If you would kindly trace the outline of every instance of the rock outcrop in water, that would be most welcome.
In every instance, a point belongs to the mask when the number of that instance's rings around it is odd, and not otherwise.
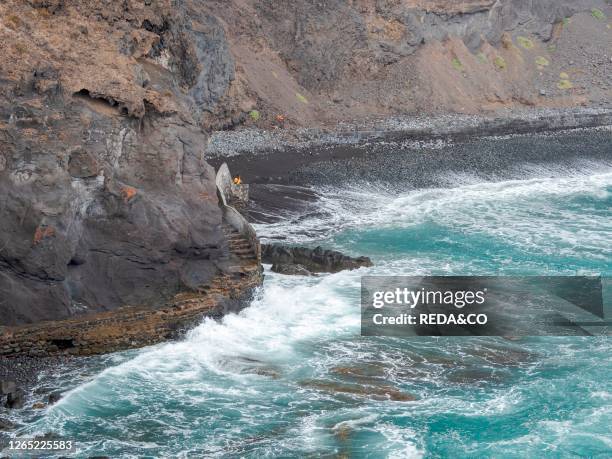
[[[349,270],[372,266],[371,260],[367,257],[362,256],[354,258],[333,250],[326,250],[321,247],[317,247],[313,249],[302,247],[291,247],[274,244],[262,244],[262,262],[272,264],[272,270],[281,274],[308,275],[312,273],[325,272],[333,273],[345,270]]]

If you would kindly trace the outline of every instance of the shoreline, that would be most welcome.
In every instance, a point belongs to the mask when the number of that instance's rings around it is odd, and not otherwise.
[[[600,143],[592,150],[598,152],[589,159],[609,161],[610,156],[605,149],[612,124],[612,109],[581,109],[566,110],[533,110],[516,112],[504,117],[446,115],[437,117],[390,119],[352,125],[355,130],[349,135],[346,130],[330,132],[317,130],[279,130],[271,132],[233,131],[215,133],[211,139],[207,161],[216,168],[225,162],[233,173],[238,174],[250,185],[251,200],[246,209],[247,218],[256,223],[269,223],[281,220],[289,212],[307,213],[318,197],[313,185],[333,186],[364,181],[374,183],[381,180],[397,187],[418,188],[444,187],[443,174],[487,175],[503,177],[522,163],[542,163],[565,162],[569,167],[571,162],[580,159],[581,143]],[[535,140],[541,145],[533,151],[526,147]],[[375,127],[379,130],[366,130]]]
[[[449,139],[453,141],[464,141],[506,135],[566,131],[576,129],[604,127],[612,125],[612,110],[579,109],[559,112],[549,117],[542,117],[540,109],[531,113],[528,118],[504,118],[467,117],[445,125],[444,121],[455,120],[453,115],[441,117],[420,119],[413,123],[403,125],[405,129],[398,129],[398,121],[387,120],[385,126],[395,128],[376,131],[355,131],[354,135],[331,133],[323,134],[315,141],[317,129],[309,131],[310,141],[291,131],[273,132],[267,134],[283,139],[281,144],[272,144],[265,148],[263,144],[245,144],[241,153],[229,157],[217,156],[206,159],[218,168],[217,162],[239,163],[248,159],[248,165],[258,165],[260,171],[272,170],[273,174],[254,182],[266,185],[270,183],[269,178],[278,179],[273,186],[282,193],[255,191],[255,199],[269,199],[271,204],[289,196],[291,207],[300,202],[313,202],[317,197],[302,186],[283,185],[288,177],[273,176],[284,168],[290,171],[301,166],[329,160],[340,160],[353,158],[360,152],[367,151],[372,144],[387,144],[430,141],[436,139]],[[0,357],[0,368],[3,376],[14,375],[16,382],[26,388],[31,385],[38,371],[62,359],[80,358],[74,355],[61,353],[55,356],[38,356]],[[227,140],[233,136],[240,138],[245,135],[243,131],[216,133]],[[517,126],[528,132],[507,132]],[[12,364],[28,362],[11,372]],[[488,126],[482,135],[477,133],[484,126]],[[132,347],[131,343],[112,350]],[[119,311],[105,313],[111,317]],[[245,173],[247,180],[254,174]],[[108,354],[109,349],[105,351],[100,349],[101,353]],[[280,163],[281,154],[284,161]]]
[[[322,149],[344,145],[360,146],[372,142],[419,142],[443,139],[456,141],[477,138],[546,132],[554,132],[574,129],[612,126],[612,107],[596,108],[580,108],[560,109],[529,109],[483,115],[448,114],[432,116],[408,116],[392,117],[355,122],[339,122],[334,128],[307,128],[270,130],[266,129],[246,129],[231,131],[214,131],[209,139],[205,154],[208,162],[215,165],[222,159],[227,159],[239,156],[263,156],[286,149]]]

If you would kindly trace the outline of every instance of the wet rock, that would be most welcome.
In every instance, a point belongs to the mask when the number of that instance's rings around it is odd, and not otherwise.
[[[311,276],[314,274],[309,271],[303,266],[299,264],[281,263],[277,263],[272,266],[271,270],[276,273],[288,275],[294,275]]]
[[[49,406],[50,405],[55,403],[61,399],[61,393],[57,392],[53,392],[49,394],[47,399],[48,401]]]
[[[414,401],[417,397],[399,390],[390,386],[382,385],[347,385],[334,382],[320,381],[305,381],[300,384],[301,386],[331,393],[338,393],[362,396],[373,398],[379,400],[408,401]]]
[[[278,265],[299,265],[312,273],[321,272],[328,272],[333,273],[348,269],[349,270],[372,266],[371,260],[367,257],[362,256],[354,258],[333,250],[326,250],[321,247],[317,247],[313,249],[302,247],[291,247],[275,244],[262,244],[262,262]]]
[[[447,381],[459,384],[474,385],[478,385],[484,383],[499,383],[504,382],[507,378],[507,374],[500,372],[496,372],[487,368],[462,368],[450,372],[446,377]]]
[[[265,367],[259,367],[261,368],[257,368],[253,369],[253,373],[261,376],[270,377],[268,378],[276,379],[280,378],[280,373],[276,370],[271,368]]]
[[[345,366],[336,366],[330,369],[332,373],[353,378],[375,378],[384,377],[386,374],[386,370],[383,365],[371,364],[363,364],[365,365]]]
[[[341,441],[344,442],[348,441],[349,438],[352,430],[349,425],[345,424],[341,424],[339,425],[334,427],[333,431],[335,436]]]
[[[32,405],[33,410],[34,409],[44,409],[46,406],[46,404],[42,402],[37,402]]]

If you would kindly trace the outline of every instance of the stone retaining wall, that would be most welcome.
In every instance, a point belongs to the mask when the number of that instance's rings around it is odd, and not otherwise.
[[[169,303],[162,307],[154,309],[139,306],[121,308],[116,310],[58,321],[43,322],[38,324],[16,327],[4,327],[0,339],[0,356],[14,356],[19,355],[42,356],[58,354],[86,355],[104,353],[153,344],[179,336],[181,332],[201,321],[204,316],[220,317],[228,312],[239,309],[248,298],[252,289],[261,283],[261,272],[258,266],[253,266],[238,276],[220,275],[213,280],[211,286],[199,293],[183,293],[178,295]]]
[[[217,191],[224,215],[224,220],[229,224],[249,241],[256,255],[258,262],[261,262],[261,246],[255,230],[242,214],[229,204],[231,201],[231,197],[234,192],[231,175],[227,164],[223,163],[219,168],[216,177],[216,181]],[[245,198],[248,200],[248,190]],[[239,199],[245,199],[242,194]]]
[[[261,284],[263,278],[261,266],[261,251],[260,244],[254,229],[238,211],[227,203],[226,197],[218,178],[217,189],[225,223],[235,230],[253,251],[253,256],[246,258],[230,251],[230,258],[235,264],[228,273],[220,273],[207,285],[201,287],[198,292],[180,293],[162,307],[128,306],[105,312],[80,316],[58,321],[48,321],[35,324],[15,327],[0,327],[0,356],[43,356],[59,354],[86,355],[111,352],[153,344],[177,337],[185,330],[198,323],[206,316],[218,318],[229,312],[236,311],[245,305],[254,288]]]

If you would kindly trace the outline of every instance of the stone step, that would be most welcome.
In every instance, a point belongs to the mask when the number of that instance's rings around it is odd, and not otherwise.
[[[250,242],[243,239],[239,239],[241,240],[231,241],[230,240],[229,245],[232,246],[243,246],[245,245],[250,247],[251,246]]]
[[[241,243],[237,244],[231,244],[229,245],[231,249],[236,249],[251,248],[251,245],[248,243]]]
[[[250,247],[251,243],[248,240],[244,239],[240,238],[242,239],[230,240],[229,239],[229,244],[232,245],[249,245]]]

